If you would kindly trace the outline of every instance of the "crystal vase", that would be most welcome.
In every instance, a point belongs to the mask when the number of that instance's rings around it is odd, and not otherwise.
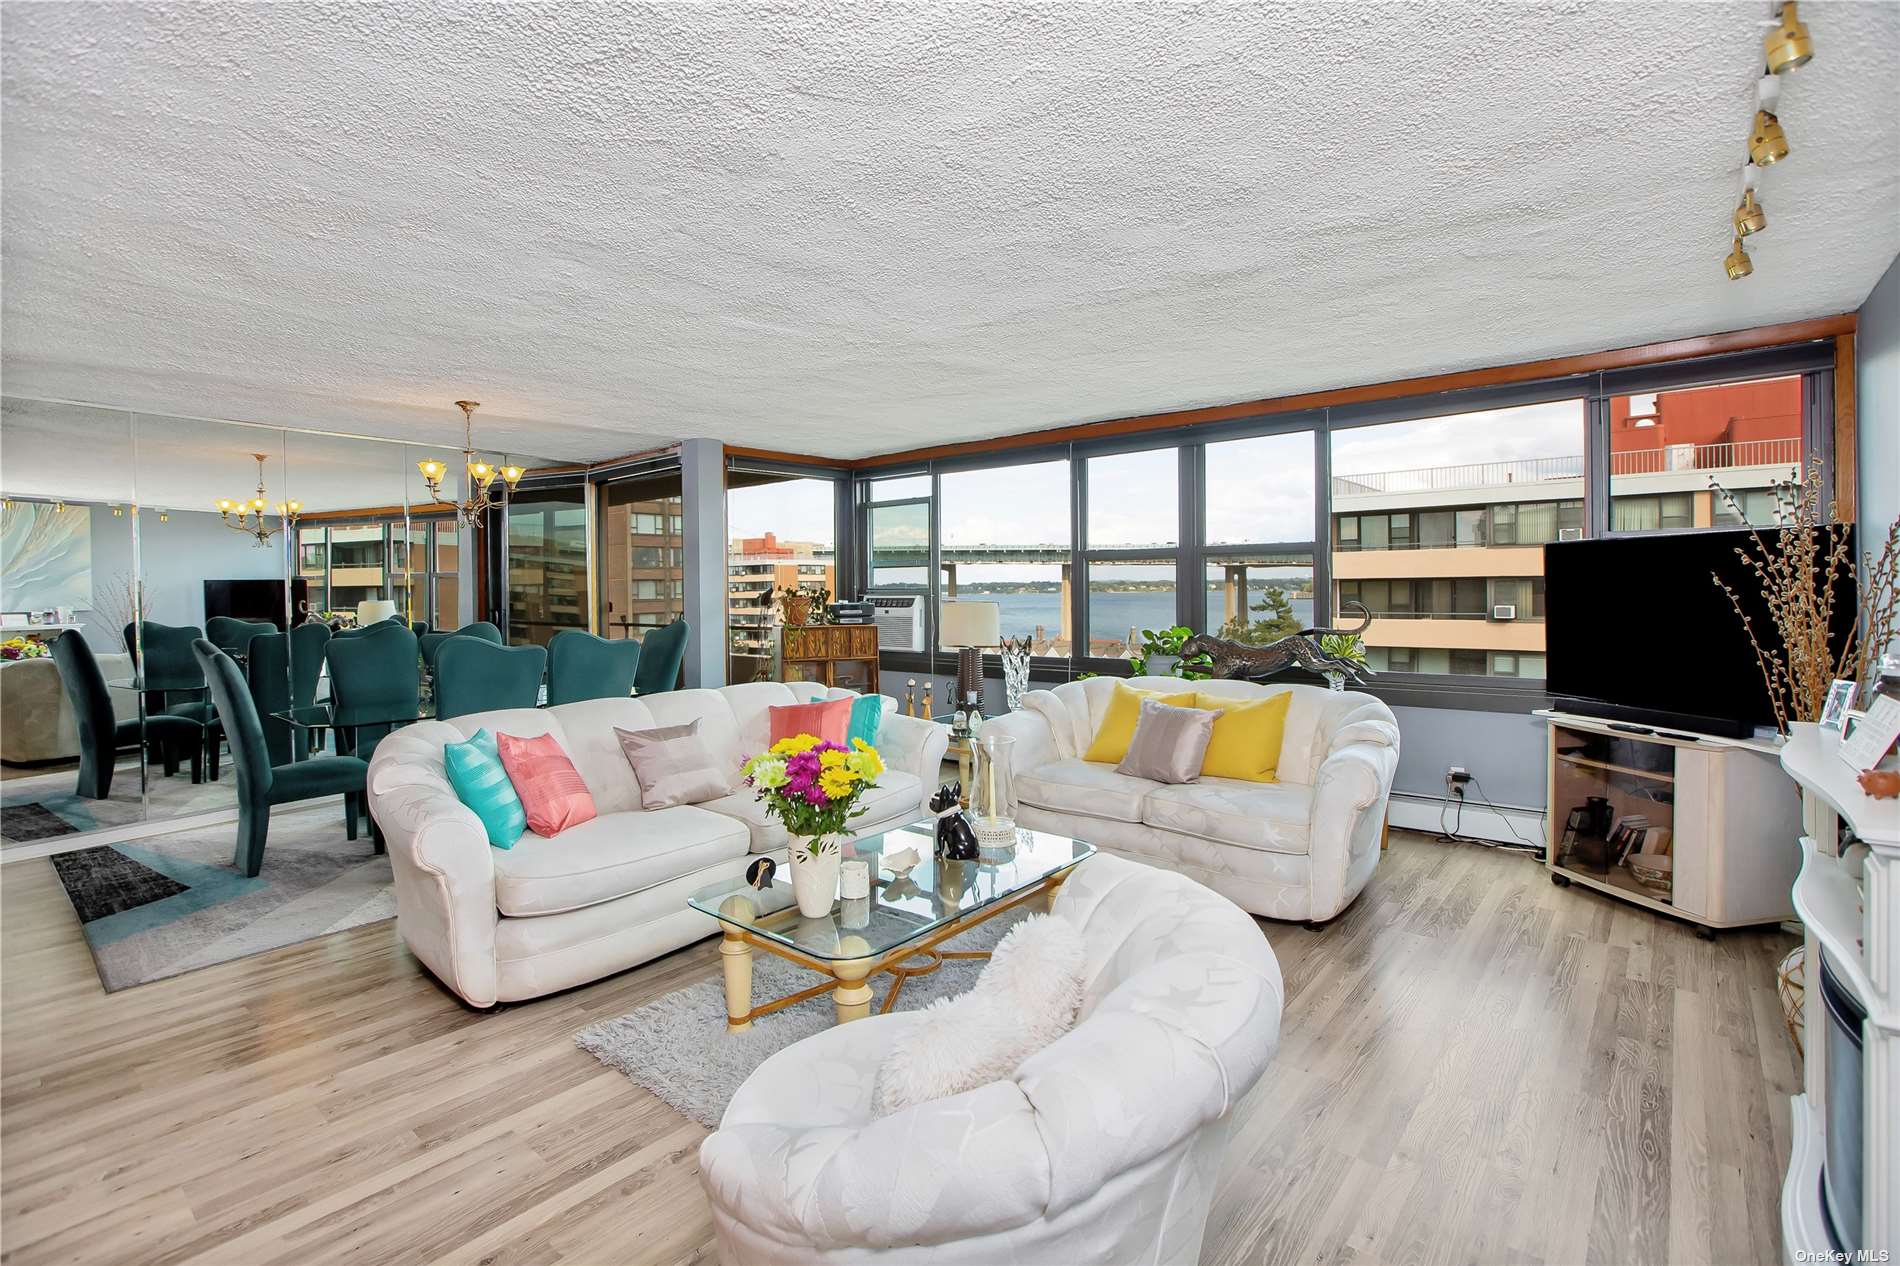
[[[968,815],[979,845],[992,845],[1014,843],[1016,830],[1012,771],[1014,738],[1003,734],[982,733],[973,742],[974,765]]]

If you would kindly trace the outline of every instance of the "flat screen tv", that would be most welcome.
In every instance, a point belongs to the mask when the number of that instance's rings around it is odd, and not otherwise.
[[[1776,720],[1760,668],[1740,619],[1713,577],[1720,574],[1741,599],[1763,644],[1773,644],[1773,625],[1755,577],[1735,551],[1750,545],[1747,529],[1724,529],[1551,543],[1545,547],[1546,627],[1546,687],[1560,710],[1697,733],[1744,737],[1760,726],[1772,726]],[[1835,587],[1834,645],[1837,651],[1852,627],[1856,602],[1851,575]]]
[[[205,614],[207,619],[220,615],[249,620],[272,622],[280,631],[285,628],[286,606],[285,599],[286,585],[283,579],[208,580],[204,581]],[[292,581],[293,610],[299,613],[298,621],[307,608],[308,582],[303,577]]]

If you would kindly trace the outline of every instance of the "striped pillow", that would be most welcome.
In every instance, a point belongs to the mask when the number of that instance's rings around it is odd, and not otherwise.
[[[597,811],[585,784],[557,740],[549,733],[526,739],[502,733],[497,740],[500,759],[523,805],[529,830],[544,837],[553,837],[566,829],[594,819]]]
[[[459,799],[479,816],[492,847],[511,849],[526,828],[526,815],[522,804],[499,758],[496,738],[485,729],[480,729],[466,741],[447,745],[444,749],[444,760],[448,778]]]

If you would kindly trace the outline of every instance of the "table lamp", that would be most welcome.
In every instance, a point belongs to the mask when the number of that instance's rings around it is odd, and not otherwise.
[[[959,650],[955,705],[961,706],[973,691],[979,691],[981,684],[981,652],[1000,646],[1000,604],[993,602],[945,602],[940,609],[940,638],[943,646]]]
[[[392,618],[396,612],[396,605],[392,600],[379,599],[360,601],[356,609],[358,627],[363,627]]]

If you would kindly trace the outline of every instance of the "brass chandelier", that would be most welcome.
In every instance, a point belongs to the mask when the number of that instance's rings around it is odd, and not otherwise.
[[[277,527],[269,526],[265,513],[272,506],[265,496],[264,464],[267,459],[265,454],[251,453],[258,466],[258,483],[253,497],[245,500],[221,499],[216,503],[222,520],[226,526],[251,536],[257,548],[265,547],[278,530],[296,525],[302,508],[301,503],[293,500],[276,503],[275,510],[280,521]]]
[[[490,508],[502,504],[503,498],[490,496],[491,486],[499,475],[507,491],[511,493],[525,473],[522,467],[505,459],[498,467],[479,457],[472,440],[472,412],[480,406],[478,401],[459,400],[454,403],[463,411],[465,424],[465,441],[463,453],[468,481],[467,493],[456,504],[460,519],[472,526],[477,525]],[[418,461],[418,468],[431,495],[439,502],[442,498],[442,482],[447,472],[446,463],[430,458]]]

